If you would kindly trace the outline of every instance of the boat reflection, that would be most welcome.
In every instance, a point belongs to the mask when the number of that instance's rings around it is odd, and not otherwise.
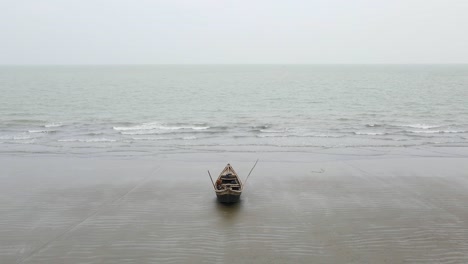
[[[216,211],[220,217],[222,217],[224,221],[229,220],[227,221],[232,221],[236,219],[240,214],[239,213],[241,212],[243,205],[242,199],[241,199],[236,203],[231,203],[225,204],[227,203],[221,203],[216,200],[213,201],[214,206]]]

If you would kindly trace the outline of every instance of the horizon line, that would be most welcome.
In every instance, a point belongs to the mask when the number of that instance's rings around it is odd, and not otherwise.
[[[0,66],[245,66],[249,65],[256,66],[254,65],[263,66],[327,66],[327,65],[331,66],[336,65],[334,66],[344,65],[342,66],[363,65],[396,65],[394,66],[402,65],[400,66],[409,65],[453,65],[468,65],[468,62],[464,63],[81,63],[59,64],[50,64],[48,63],[44,64],[40,63],[22,64],[17,63],[7,64],[0,64]]]

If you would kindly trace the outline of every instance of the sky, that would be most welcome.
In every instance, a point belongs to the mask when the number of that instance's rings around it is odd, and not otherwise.
[[[208,64],[359,64],[390,63],[394,64],[459,63],[468,63],[468,0],[462,0],[232,0],[4,0],[0,0],[0,64]]]

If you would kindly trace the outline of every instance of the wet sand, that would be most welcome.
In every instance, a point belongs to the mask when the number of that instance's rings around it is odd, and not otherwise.
[[[204,263],[468,263],[468,158],[453,156],[428,157],[381,155],[377,157],[368,153],[358,156],[312,154],[308,153],[234,154],[213,153],[200,155],[181,154],[141,160],[135,159],[99,159],[43,157],[35,158],[0,158],[0,263]],[[218,174],[229,160],[243,180],[257,157],[261,158],[242,195],[240,203],[230,206],[218,204],[206,171],[210,169],[213,175]]]

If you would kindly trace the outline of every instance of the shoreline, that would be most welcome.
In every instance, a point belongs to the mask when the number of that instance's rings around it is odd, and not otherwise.
[[[255,160],[260,157],[270,157],[279,161],[287,161],[291,155],[293,158],[307,156],[321,160],[325,157],[338,160],[356,157],[371,158],[382,157],[380,158],[419,157],[453,157],[468,158],[468,148],[463,146],[438,146],[388,147],[336,147],[332,148],[316,147],[284,147],[278,148],[251,146],[219,146],[215,148],[175,148],[171,149],[163,148],[153,148],[149,150],[144,149],[140,152],[130,151],[110,151],[101,149],[101,152],[71,152],[55,153],[36,151],[28,148],[21,152],[13,150],[9,152],[3,150],[0,154],[0,159],[20,158],[33,159],[51,158],[104,159],[143,160],[159,159],[166,160],[171,157],[188,157],[192,159],[196,159],[201,156],[208,160],[219,156],[236,158],[248,156]]]

